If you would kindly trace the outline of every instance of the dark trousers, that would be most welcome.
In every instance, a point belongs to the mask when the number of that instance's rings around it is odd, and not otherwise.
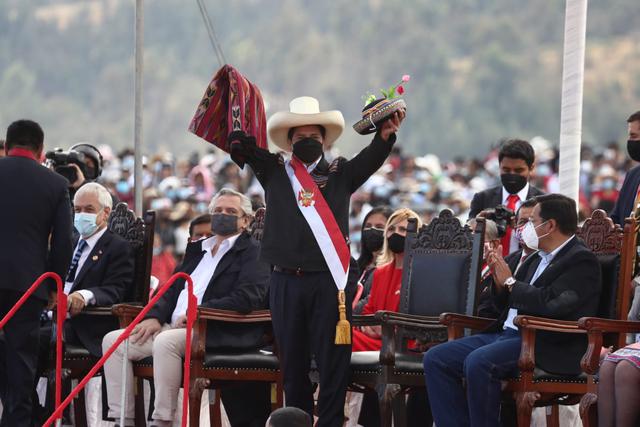
[[[274,271],[271,276],[270,291],[270,308],[281,368],[283,372],[286,401],[287,406],[298,407],[313,416],[313,394],[309,374],[311,354],[315,359],[319,373],[318,427],[341,427],[344,421],[344,405],[349,376],[351,345],[338,345],[334,343],[336,326],[338,319],[337,289],[329,272],[310,273],[300,276]],[[353,294],[348,286],[347,293],[347,314],[350,319]]]
[[[518,331],[510,329],[496,333],[482,333],[435,346],[426,352],[424,358],[424,368],[427,388],[434,420],[437,426],[482,427],[487,426],[496,427],[500,425],[501,380],[517,374],[517,366],[521,345],[521,338]],[[466,384],[466,393],[462,381],[464,377]]]
[[[32,393],[37,364],[40,314],[46,303],[42,300],[31,297],[25,303],[13,316],[0,333],[0,396],[3,406],[3,412],[0,427],[11,427],[30,426],[32,413]],[[0,318],[4,317],[24,293],[0,289]]]
[[[231,382],[227,385],[220,387],[221,397],[223,403],[231,425],[235,427],[263,427],[265,424],[271,412],[271,384],[264,382]]]

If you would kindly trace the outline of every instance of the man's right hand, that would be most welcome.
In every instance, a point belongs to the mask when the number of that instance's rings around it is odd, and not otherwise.
[[[73,168],[74,168],[76,172],[77,178],[72,184],[71,182],[71,187],[75,190],[76,190],[84,183],[86,179],[82,171],[79,167],[79,166],[73,163],[68,164]]]
[[[143,345],[148,339],[155,336],[162,329],[162,325],[157,319],[153,318],[149,318],[142,321],[134,328],[130,337],[131,342],[139,345]]]

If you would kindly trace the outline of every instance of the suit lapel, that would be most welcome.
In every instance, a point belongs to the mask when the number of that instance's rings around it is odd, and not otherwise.
[[[558,264],[562,263],[565,256],[571,249],[574,245],[578,244],[578,238],[574,236],[571,241],[566,244],[551,261],[550,263],[540,275],[534,284],[534,286],[539,287],[543,287],[548,282],[548,278],[553,276],[558,269]]]
[[[499,187],[496,187],[494,192],[492,196],[493,198],[492,202],[490,206],[490,207],[494,207],[502,204],[503,203],[502,196],[503,187],[501,186],[497,186]]]
[[[219,262],[210,280],[205,293],[208,292],[211,286],[215,281],[233,262],[235,258],[234,253],[238,251],[243,250],[247,245],[249,237],[243,233],[238,238],[234,244],[225,254]]]
[[[74,291],[81,282],[84,277],[87,273],[99,260],[112,238],[108,229],[101,238],[97,241],[95,246],[89,254],[83,265],[81,269],[77,274],[70,292]]]

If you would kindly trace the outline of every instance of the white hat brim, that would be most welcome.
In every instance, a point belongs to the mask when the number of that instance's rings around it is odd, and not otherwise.
[[[345,122],[342,112],[335,110],[311,114],[302,114],[287,112],[278,112],[271,116],[267,123],[267,130],[269,138],[276,146],[285,151],[292,151],[288,141],[288,133],[291,128],[310,125],[319,125],[325,128],[324,144],[328,146],[335,142],[344,130]]]

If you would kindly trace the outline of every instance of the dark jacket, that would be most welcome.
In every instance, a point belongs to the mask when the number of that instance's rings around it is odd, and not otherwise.
[[[501,186],[502,185],[490,188],[475,194],[471,202],[469,218],[474,218],[483,210],[493,208],[503,203],[502,194],[503,187]],[[544,194],[542,190],[530,185],[528,190],[527,199]]]
[[[0,158],[0,200],[3,200],[3,206],[0,210],[0,289],[25,292],[40,275],[48,271],[57,272],[63,281],[72,256],[72,217],[66,179],[31,159],[20,157]],[[48,298],[47,286],[43,285],[35,292],[35,296],[43,300]]]
[[[244,232],[239,236],[234,244],[218,263],[203,296],[201,306],[211,308],[229,310],[245,313],[268,307],[266,299],[270,267],[258,260],[259,244]],[[264,326],[259,324],[235,324],[219,322],[208,322],[206,344],[209,350],[244,350],[260,348],[264,343]],[[177,280],[148,313],[147,318],[156,318],[162,323],[169,323],[181,292],[185,286],[184,280]],[[183,262],[176,270],[189,274],[193,272],[203,257],[202,240],[188,244]]]
[[[305,271],[327,271],[328,267],[312,232],[298,206],[297,197],[294,193],[281,156],[256,148],[253,154],[246,159],[265,191],[267,209],[263,236],[261,242],[261,260],[272,265],[293,269],[299,268]],[[312,174],[326,177],[326,184],[321,188],[321,192],[334,215],[337,223],[346,240],[349,233],[349,208],[351,195],[374,173],[381,167],[391,150],[396,138],[394,134],[385,143],[377,133],[372,142],[350,161],[340,157],[330,164],[323,157]]]
[[[106,307],[126,301],[128,296],[132,295],[134,268],[134,259],[131,246],[126,240],[118,235],[107,230],[99,239],[76,276],[70,293],[80,290],[88,290],[93,293],[95,300],[95,306]],[[96,356],[102,356],[102,341],[107,332],[120,328],[117,319],[111,316],[85,316],[80,314],[73,317],[65,322],[65,330],[72,332],[84,347]]]
[[[618,199],[612,211],[610,216],[614,223],[624,226],[624,222],[625,218],[629,217],[634,209],[633,205],[637,194],[637,191],[640,185],[640,166],[636,166],[627,172],[622,187],[621,187]]]
[[[577,320],[583,316],[597,316],[601,287],[601,272],[600,265],[596,257],[579,238],[574,237],[553,259],[532,286],[529,283],[541,260],[538,253],[530,255],[515,275],[516,282],[513,286],[511,293],[505,291],[496,296],[495,307],[503,307],[501,317],[487,330],[492,331],[502,330],[510,307],[517,309],[519,315],[530,315],[562,320]],[[537,366],[546,371],[557,374],[577,374],[581,372],[580,361],[587,347],[587,335],[578,335],[538,331],[536,335],[536,345],[535,354]]]
[[[499,317],[504,309],[504,305],[506,302],[497,297],[493,277],[490,275],[481,282],[481,292],[478,305],[477,315],[481,317],[491,318],[495,319]],[[522,249],[511,253],[504,258],[511,271],[514,272],[517,267],[522,254]]]

